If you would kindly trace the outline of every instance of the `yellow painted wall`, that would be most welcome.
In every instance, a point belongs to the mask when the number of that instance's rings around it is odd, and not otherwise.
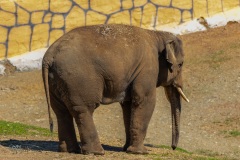
[[[69,0],[0,0],[0,59],[7,58],[40,48],[49,47],[55,40],[68,31],[76,27],[80,26],[97,24],[118,23],[128,24],[150,29],[154,29],[161,25],[170,24],[179,24],[202,16],[205,17],[211,16],[217,13],[226,11],[235,7],[240,6],[240,0],[148,0]]]

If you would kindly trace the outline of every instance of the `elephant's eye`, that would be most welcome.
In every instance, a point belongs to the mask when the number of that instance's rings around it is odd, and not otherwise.
[[[183,64],[183,62],[179,64],[178,63],[179,68],[181,68]]]

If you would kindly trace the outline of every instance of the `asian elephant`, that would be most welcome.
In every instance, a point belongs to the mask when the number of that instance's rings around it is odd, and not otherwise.
[[[51,107],[56,114],[58,125],[59,147],[59,151],[68,152],[80,153],[80,148],[77,142],[73,121],[74,118],[79,131],[81,143],[81,153],[86,154],[104,154],[93,120],[93,112],[101,104],[109,104],[115,102],[119,102],[122,108],[126,137],[126,141],[123,150],[129,153],[146,154],[147,150],[144,146],[143,142],[146,135],[147,128],[155,106],[156,100],[156,87],[163,86],[167,97],[171,105],[172,121],[172,148],[176,149],[179,137],[179,129],[181,106],[180,96],[188,101],[182,90],[182,68],[184,57],[181,40],[173,34],[166,32],[148,30],[132,26],[117,24],[103,25],[87,26],[76,28],[65,34],[49,47],[43,58],[42,67],[42,73],[48,106],[50,124],[52,127],[52,120],[50,112]]]

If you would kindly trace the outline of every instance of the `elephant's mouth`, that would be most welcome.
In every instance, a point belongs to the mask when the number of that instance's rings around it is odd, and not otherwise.
[[[174,86],[177,90],[183,99],[187,102],[189,102],[189,100],[183,92],[181,88],[176,86]],[[165,93],[168,100],[170,103],[170,98],[169,100],[170,96],[169,98],[167,92],[166,94],[166,90],[165,88]]]
[[[187,102],[189,102],[189,100],[183,92],[181,88],[180,87],[176,87],[176,88],[183,99]]]

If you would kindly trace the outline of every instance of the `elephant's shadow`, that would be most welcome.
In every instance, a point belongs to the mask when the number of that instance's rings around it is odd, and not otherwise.
[[[11,140],[6,140],[0,141],[0,146],[6,147],[16,151],[19,150],[24,150],[41,151],[46,151],[57,152],[58,150],[58,142],[56,141],[48,141],[30,140],[15,140],[9,139]],[[122,147],[111,146],[103,144],[102,147],[103,145],[104,150],[108,151],[121,152],[122,152]]]

